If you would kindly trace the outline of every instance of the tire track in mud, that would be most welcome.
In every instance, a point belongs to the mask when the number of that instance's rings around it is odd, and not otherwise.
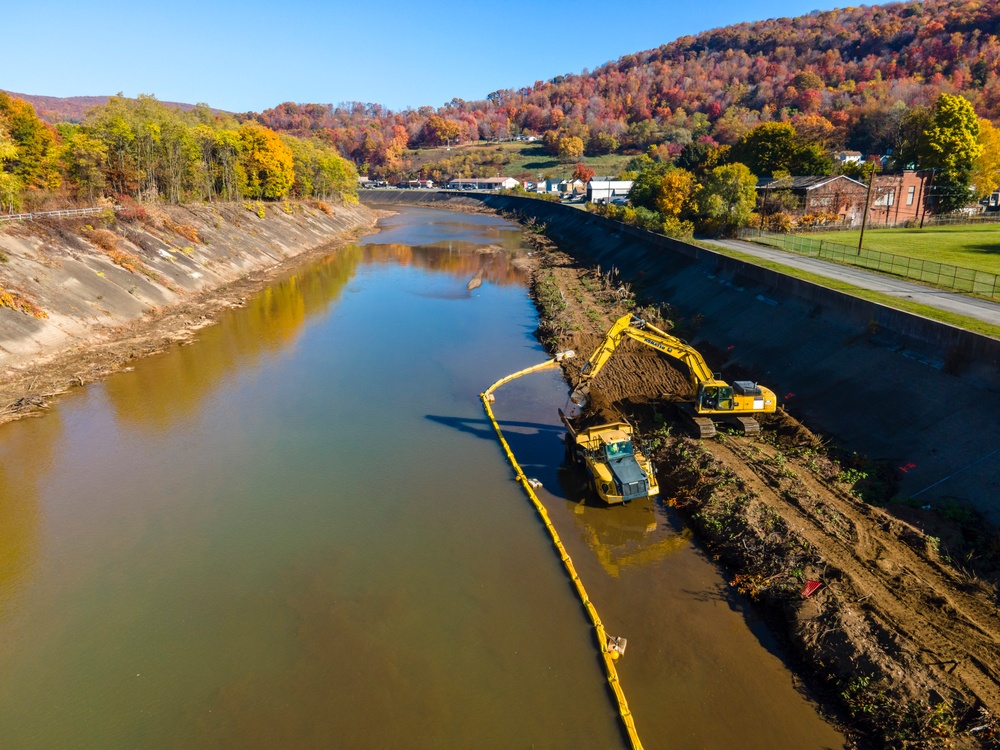
[[[742,464],[756,475],[755,489],[761,494],[758,499],[774,509],[796,533],[821,552],[825,562],[843,575],[855,595],[840,594],[844,579],[830,586],[846,608],[856,608],[895,640],[897,671],[923,669],[927,674],[920,680],[928,690],[941,683],[971,694],[992,711],[1000,710],[1000,617],[986,605],[983,589],[975,597],[964,590],[980,588],[932,559],[926,549],[926,540],[919,532],[844,493],[833,491],[814,480],[803,465],[796,480],[781,476],[766,461],[773,452],[763,445],[756,456],[750,446],[730,437],[705,448],[726,465]],[[836,515],[847,520],[850,533],[847,539],[821,520],[828,514],[815,512],[822,503]],[[797,498],[789,486],[798,480],[805,494]],[[924,555],[914,548],[924,546]]]

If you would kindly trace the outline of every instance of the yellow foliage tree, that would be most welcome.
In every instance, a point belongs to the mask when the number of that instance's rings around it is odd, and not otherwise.
[[[979,118],[979,128],[978,141],[983,151],[976,160],[973,167],[971,183],[974,188],[976,197],[980,199],[986,197],[1000,186],[1000,130],[994,127],[990,120]]]
[[[247,180],[246,195],[251,198],[260,198],[272,200],[283,198],[288,194],[294,183],[295,177],[293,153],[275,132],[254,122],[246,122],[240,127],[241,162],[245,171]]]
[[[584,144],[582,138],[575,136],[566,136],[559,139],[558,144],[558,155],[561,161],[576,161],[583,157],[584,151]]]
[[[0,211],[13,212],[20,208],[20,199],[21,183],[17,176],[4,170],[5,162],[14,159],[17,154],[17,148],[14,142],[8,135],[2,123],[0,123]]]
[[[672,169],[664,174],[660,180],[660,185],[654,200],[654,209],[668,218],[677,218],[685,207],[695,186],[694,177],[690,172],[682,169]]]

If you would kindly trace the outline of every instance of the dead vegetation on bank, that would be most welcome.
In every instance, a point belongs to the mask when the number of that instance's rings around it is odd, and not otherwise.
[[[822,695],[828,711],[858,746],[897,748],[1000,748],[1000,617],[997,582],[1000,571],[1000,535],[967,509],[929,510],[897,501],[894,470],[829,446],[782,410],[766,421],[761,438],[722,433],[717,440],[701,441],[683,436],[683,427],[672,419],[671,402],[691,394],[688,378],[655,352],[622,349],[592,385],[589,419],[603,421],[622,414],[638,426],[653,451],[664,500],[682,513],[710,553],[727,569],[732,586],[755,602],[787,645],[796,669]],[[615,269],[587,268],[560,251],[534,227],[530,226],[532,291],[540,312],[539,337],[550,351],[572,348],[582,357],[566,362],[565,375],[572,385],[581,364],[616,318],[631,310],[691,338],[698,320],[673,320],[669,306],[636,308],[636,302]],[[821,585],[807,597],[802,595],[809,580]]]

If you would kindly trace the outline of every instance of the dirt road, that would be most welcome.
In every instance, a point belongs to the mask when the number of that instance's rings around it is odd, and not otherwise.
[[[691,396],[688,375],[656,352],[631,342],[622,346],[591,385],[591,405],[581,419],[603,420],[622,414],[638,425],[653,448],[665,500],[681,508],[710,551],[731,571],[733,585],[760,604],[797,658],[800,673],[828,699],[828,707],[861,747],[997,747],[1000,738],[1000,624],[996,580],[1000,538],[994,529],[963,537],[955,519],[940,518],[941,537],[927,536],[905,520],[906,514],[922,512],[918,507],[876,507],[860,497],[864,493],[887,501],[892,495],[892,470],[864,465],[823,445],[823,440],[779,410],[756,439],[728,433],[704,442],[684,436],[684,426],[674,418],[671,403]],[[580,368],[615,319],[634,307],[628,288],[600,270],[581,267],[543,238],[536,237],[533,291],[541,313],[539,335],[551,350],[574,349],[579,356],[565,365],[567,379],[574,385]],[[669,311],[645,308],[639,314],[670,328]],[[807,580],[821,584],[817,592],[804,599],[802,592]],[[722,373],[731,380],[747,373]],[[935,520],[921,517],[922,528]]]

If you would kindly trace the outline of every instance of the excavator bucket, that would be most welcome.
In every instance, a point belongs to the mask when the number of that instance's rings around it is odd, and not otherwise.
[[[578,407],[583,408],[586,406],[589,400],[589,384],[585,383],[575,389],[570,396],[570,400]]]

